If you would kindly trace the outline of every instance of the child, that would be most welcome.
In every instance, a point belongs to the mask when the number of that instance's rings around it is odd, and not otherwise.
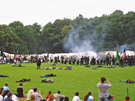
[[[114,95],[109,95],[108,100],[109,101],[113,101]]]
[[[129,101],[130,97],[128,96],[127,95],[124,101]]]

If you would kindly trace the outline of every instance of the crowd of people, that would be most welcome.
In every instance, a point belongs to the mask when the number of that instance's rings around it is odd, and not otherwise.
[[[12,64],[23,63],[27,63],[32,62],[30,63],[37,62],[37,69],[40,69],[41,62],[49,62],[57,64],[59,63],[66,64],[71,64],[84,65],[88,66],[89,65],[117,65],[121,66],[121,67],[129,65],[130,66],[135,65],[135,56],[131,55],[132,56],[125,56],[123,59],[123,56],[120,57],[118,62],[116,62],[116,57],[112,56],[109,54],[108,54],[104,56],[102,55],[98,56],[98,58],[93,56],[94,57],[84,56],[80,56],[76,55],[70,56],[63,55],[59,56],[55,56],[51,55],[49,58],[49,54],[47,55],[42,56],[40,55],[27,55],[21,54],[23,55],[17,55],[11,56],[7,55],[6,57],[6,55],[0,56],[0,63],[7,63]]]
[[[129,65],[130,66],[135,65],[135,56],[129,56],[121,57],[120,56],[118,64],[116,61],[116,57],[109,55],[99,57],[101,58],[96,59],[95,57],[89,58],[89,56],[81,56],[83,57],[75,56],[77,55],[66,57],[68,56],[60,56],[62,57],[56,56],[54,57],[52,56],[51,55],[49,60],[49,56],[28,55],[24,55],[15,55],[14,57],[10,56],[4,56],[6,55],[1,56],[0,62],[3,63],[15,64],[20,63],[27,63],[29,62],[34,63],[32,62],[37,63],[37,69],[40,69],[41,63],[44,62],[50,62],[54,64],[59,64],[57,63],[66,64],[70,64],[75,65],[73,64],[89,66],[90,65],[100,65],[98,66],[105,65],[118,65],[122,67]],[[33,87],[28,91],[27,96],[24,95],[23,85],[24,84],[20,83],[19,86],[16,91],[18,93],[15,93],[9,90],[8,85],[8,83],[5,83],[5,87],[4,85],[0,90],[0,101],[18,101],[18,98],[26,97],[27,98],[27,101],[69,101],[69,99],[67,96],[59,94],[62,93],[59,91],[58,90],[56,94],[52,94],[52,93],[50,90],[46,96],[46,98],[42,98],[41,100],[42,94],[41,96],[41,91],[36,88]],[[108,79],[107,79],[104,77],[102,77],[100,82],[96,85],[99,89],[99,101],[113,101],[114,97],[113,95],[109,95],[108,89],[112,86]],[[75,92],[75,94],[72,99],[72,101],[94,101],[94,97],[93,97],[91,92],[88,92],[84,97],[84,99],[80,99],[79,96],[79,92]],[[28,82],[32,79],[22,79],[15,82],[25,82],[26,81]],[[47,74],[44,76],[40,76],[41,78],[46,77],[55,76],[57,75],[51,74]],[[47,80],[45,79],[40,82],[48,82],[53,83],[53,80],[51,79]],[[129,101],[130,97],[128,96],[127,95],[124,101]],[[4,75],[0,75],[0,77],[10,77],[5,75]],[[119,81],[122,82],[130,83],[129,81]],[[70,65],[66,66],[69,67],[69,66]],[[133,81],[132,83],[134,83]]]
[[[21,83],[20,82],[19,86],[16,91],[17,93],[12,92],[9,88],[8,85],[8,83],[5,83],[5,86],[1,87],[0,90],[0,101],[19,101],[19,98],[24,98],[24,96],[27,100],[25,101],[69,101],[69,98],[67,96],[63,95],[62,96],[60,91],[56,91],[58,92],[54,94],[53,95],[51,91],[49,91],[45,98],[40,98],[42,97],[41,92],[41,91],[36,88],[32,86],[30,90],[28,91],[27,96],[24,95],[24,91],[22,87],[24,85]],[[114,101],[114,95],[109,95],[109,93],[108,89],[112,86],[108,79],[104,78],[106,77],[101,77],[101,81],[97,84],[98,90],[99,88],[99,101]],[[72,101],[94,101],[94,97],[93,97],[91,92],[88,92],[84,97],[84,99],[80,99],[79,96],[79,92],[75,92],[75,95],[73,96]],[[130,97],[128,96],[126,96],[124,101],[129,101]]]

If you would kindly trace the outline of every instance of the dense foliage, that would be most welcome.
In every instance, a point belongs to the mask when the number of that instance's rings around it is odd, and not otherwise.
[[[71,53],[73,48],[78,45],[83,46],[79,43],[81,42],[81,44],[83,40],[90,41],[90,43],[88,42],[86,46],[93,46],[96,52],[97,51],[113,50],[118,46],[124,45],[126,44],[130,50],[135,50],[134,45],[135,47],[135,12],[131,11],[126,14],[123,14],[123,12],[119,10],[115,10],[112,14],[108,15],[103,15],[100,17],[88,18],[84,18],[81,14],[73,20],[65,18],[61,20],[59,19],[55,20],[54,23],[49,22],[49,23],[42,27],[42,26],[37,23],[35,23],[31,25],[24,26],[22,22],[18,21],[13,22],[8,25],[0,25],[0,49],[7,52],[12,53],[20,53],[18,54],[24,53],[28,54],[39,53],[52,52],[50,53],[61,52],[68,52],[70,49]],[[73,38],[73,40],[69,39]],[[75,46],[72,45],[74,44]]]

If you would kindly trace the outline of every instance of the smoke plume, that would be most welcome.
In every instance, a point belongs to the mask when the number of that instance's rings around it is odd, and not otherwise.
[[[64,40],[63,45],[64,51],[66,52],[70,52],[68,51],[73,52],[79,52],[80,50],[80,52],[95,51],[94,47],[91,45],[91,42],[92,36],[88,35],[82,36],[80,36],[80,32],[82,27],[78,27],[77,29],[73,28],[75,27],[73,26],[68,34],[68,38]]]

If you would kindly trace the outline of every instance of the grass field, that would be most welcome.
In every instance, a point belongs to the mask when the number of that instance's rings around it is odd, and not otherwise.
[[[7,82],[9,83],[9,88],[12,92],[16,93],[16,90],[19,85],[20,84],[16,82],[16,80],[20,80],[24,78],[28,79],[32,79],[31,80],[30,82],[24,82],[23,84],[24,94],[27,95],[27,93],[31,87],[32,86],[36,87],[38,89],[42,92],[42,98],[45,98],[48,93],[48,91],[52,91],[53,94],[60,90],[62,95],[68,96],[70,100],[71,101],[73,97],[77,91],[79,92],[79,96],[82,101],[84,97],[90,90],[92,93],[93,98],[94,96],[94,101],[98,101],[98,89],[97,84],[100,80],[101,76],[102,77],[108,78],[109,82],[113,85],[111,86],[113,87],[109,88],[109,93],[110,95],[114,95],[114,101],[122,101],[124,100],[126,95],[127,95],[127,89],[128,87],[128,92],[130,97],[130,101],[135,101],[132,99],[135,99],[135,84],[129,84],[118,82],[121,80],[127,80],[128,78],[132,80],[135,80],[135,66],[130,67],[126,68],[119,68],[121,67],[113,68],[99,68],[95,70],[91,70],[92,67],[94,67],[94,66],[88,67],[77,65],[70,65],[72,66],[72,70],[43,70],[43,67],[53,67],[51,63],[42,63],[41,65],[41,69],[39,70],[36,69],[36,63],[29,63],[25,64],[21,64],[26,67],[12,67],[12,65],[6,64],[0,64],[0,74],[2,74],[10,76],[11,77],[1,78],[0,79],[0,87],[3,87],[6,81]],[[43,83],[40,81],[46,78],[40,78],[40,76],[45,76],[43,75],[48,74],[51,73],[56,74],[56,77],[49,77],[46,79],[52,78],[54,82],[55,83]],[[56,66],[60,68],[65,68],[66,66],[66,64],[60,64],[60,63]]]

